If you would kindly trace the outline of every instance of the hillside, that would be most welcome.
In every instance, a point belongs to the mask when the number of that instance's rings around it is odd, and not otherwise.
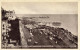
[[[38,47],[46,47],[59,48],[77,48],[77,36],[74,36],[72,33],[67,30],[63,28],[58,28],[47,26],[40,26],[36,28],[30,29],[26,27],[24,28],[28,29],[28,30],[32,36],[31,37],[27,39],[27,42],[28,46],[32,46],[35,47],[33,46]]]

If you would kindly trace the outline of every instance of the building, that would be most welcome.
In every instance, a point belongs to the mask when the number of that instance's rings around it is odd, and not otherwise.
[[[2,8],[1,13],[2,11],[2,45],[3,43],[2,47],[9,47],[7,46],[11,44],[12,45],[17,45],[19,43],[20,45],[20,38],[19,25],[19,19],[16,18],[15,11],[14,10],[12,11],[8,10],[10,11],[7,11]]]
[[[16,16],[14,10],[12,11],[8,10],[10,11],[6,11],[5,17],[9,18],[7,19],[10,20],[15,20],[16,18]]]

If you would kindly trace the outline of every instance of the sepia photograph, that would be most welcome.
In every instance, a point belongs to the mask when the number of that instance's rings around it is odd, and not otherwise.
[[[27,49],[38,48],[43,48],[41,49],[49,48],[58,49],[56,48],[63,49],[77,49],[78,47],[78,3],[76,2],[2,2],[1,5],[1,48],[4,49],[14,49],[18,48],[19,49],[23,48]]]

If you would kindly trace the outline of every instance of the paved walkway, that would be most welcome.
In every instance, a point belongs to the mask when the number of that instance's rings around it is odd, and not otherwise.
[[[21,38],[21,41],[22,47],[27,47],[27,42],[24,35],[23,30],[23,23],[22,25],[21,21],[19,21],[19,25],[21,25],[19,27],[21,35],[20,34]]]

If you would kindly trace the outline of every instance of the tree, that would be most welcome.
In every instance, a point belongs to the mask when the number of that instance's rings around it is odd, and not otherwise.
[[[1,6],[1,8],[2,20],[7,20],[9,18],[5,17],[6,13],[6,9],[5,11]]]

